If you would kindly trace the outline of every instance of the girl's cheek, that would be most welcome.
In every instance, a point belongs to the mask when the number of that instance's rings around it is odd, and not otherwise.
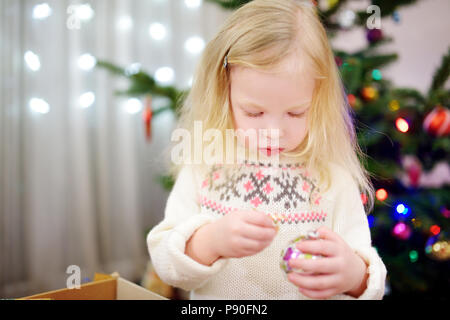
[[[248,133],[249,128],[245,128],[239,127],[237,128],[242,130],[237,131],[237,136],[238,140],[242,145],[247,146],[247,147],[252,149],[257,147],[258,145],[258,139],[256,135],[252,134],[245,134]]]
[[[288,137],[287,137],[290,142],[290,144],[297,146],[298,145],[303,141],[306,136],[307,132],[307,128],[306,123],[305,124],[302,120],[302,123],[290,128],[288,133]]]

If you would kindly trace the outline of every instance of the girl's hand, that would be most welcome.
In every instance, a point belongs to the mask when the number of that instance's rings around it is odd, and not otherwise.
[[[212,234],[211,245],[215,248],[215,252],[221,257],[230,258],[238,258],[253,255],[261,251],[269,245],[275,236],[277,232],[271,218],[266,214],[256,211],[234,211],[213,222],[213,230]]]
[[[307,240],[297,243],[297,248],[303,252],[324,256],[321,258],[313,260],[299,258],[290,260],[289,265],[294,268],[299,268],[307,272],[311,272],[316,273],[307,275],[294,272],[289,273],[288,277],[289,281],[296,285],[301,293],[313,299],[323,299],[328,298],[337,294],[344,293],[357,297],[364,292],[368,275],[366,274],[367,266],[363,259],[355,253],[339,235],[326,227],[321,227],[317,230],[321,238],[317,240]]]

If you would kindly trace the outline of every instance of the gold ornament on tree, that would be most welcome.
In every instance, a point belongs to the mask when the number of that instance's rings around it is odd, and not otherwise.
[[[435,260],[442,261],[446,261],[450,259],[450,242],[446,236],[440,233],[438,235],[430,237],[427,242],[425,247],[425,251],[428,257]]]

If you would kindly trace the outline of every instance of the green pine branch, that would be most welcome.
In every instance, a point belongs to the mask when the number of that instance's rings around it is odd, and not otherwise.
[[[222,8],[230,10],[235,10],[249,2],[253,0],[206,0],[206,1],[220,5]]]
[[[109,62],[98,60],[96,67],[105,69],[114,75],[125,77],[129,80],[129,87],[125,90],[119,90],[115,91],[116,95],[132,96],[136,97],[150,95],[168,98],[169,102],[169,105],[153,111],[155,116],[156,116],[165,111],[171,109],[176,115],[184,98],[188,91],[183,91],[171,86],[162,86],[158,85],[154,78],[144,71],[140,71],[132,74],[126,71],[126,69]]]
[[[417,2],[417,0],[394,0],[396,1],[388,0],[372,0],[372,4],[375,5],[379,6],[381,10],[381,16],[384,17],[392,15],[399,7],[413,4]]]
[[[398,59],[398,55],[396,54],[388,54],[386,55],[366,56],[362,60],[362,67],[366,70],[370,70],[379,68],[383,66],[386,66],[390,64]]]
[[[450,48],[449,48],[447,53],[442,59],[442,61],[440,67],[438,67],[433,76],[433,80],[429,91],[431,96],[434,91],[438,90],[443,88],[445,84],[449,77],[450,71]]]

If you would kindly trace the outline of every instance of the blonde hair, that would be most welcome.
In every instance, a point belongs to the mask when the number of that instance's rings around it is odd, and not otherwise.
[[[289,0],[253,0],[235,11],[226,21],[219,32],[207,45],[196,68],[193,80],[193,85],[180,110],[179,127],[187,129],[192,133],[194,121],[202,120],[203,130],[218,129],[223,132],[227,129],[233,129],[232,113],[229,98],[229,70],[231,66],[238,65],[263,70],[270,70],[291,54],[297,54],[300,58],[299,49],[311,65],[316,76],[316,84],[308,117],[308,133],[302,143],[289,156],[304,157],[306,165],[319,173],[319,182],[326,185],[325,190],[329,189],[331,174],[326,163],[333,162],[347,170],[356,182],[360,190],[367,198],[366,209],[368,213],[373,207],[374,191],[368,173],[360,163],[366,157],[358,145],[350,107],[346,101],[342,83],[325,30],[318,17],[315,7],[305,1]],[[171,173],[176,175],[181,166],[174,166]],[[224,67],[224,58],[227,57],[228,67]]]

